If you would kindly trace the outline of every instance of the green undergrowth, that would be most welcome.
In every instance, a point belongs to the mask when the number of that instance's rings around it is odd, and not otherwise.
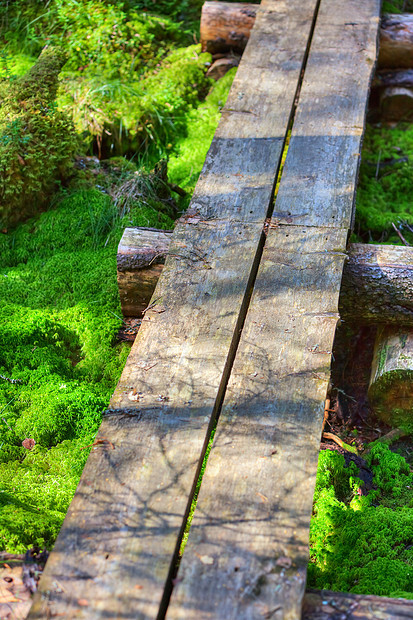
[[[118,380],[129,349],[128,345],[116,343],[115,336],[122,322],[116,279],[116,249],[124,228],[128,226],[173,227],[176,206],[160,166],[152,173],[121,157],[99,162],[95,158],[77,157],[76,177],[71,183],[71,188],[56,193],[48,210],[0,236],[0,548],[13,552],[21,552],[31,545],[52,546],[70,502],[105,408]],[[199,111],[206,125],[202,129],[195,112],[191,112],[191,121],[199,128],[198,137],[190,131],[187,137],[182,136],[171,166],[173,180],[178,180],[188,191],[192,189],[211,141],[232,80],[230,75],[215,85]]]
[[[366,460],[374,475],[374,488],[366,495],[362,495],[363,482],[357,477],[358,471],[353,462],[346,468],[344,457],[337,452],[325,450],[320,453],[310,534],[311,556],[308,572],[308,583],[310,587],[355,593],[407,598],[413,599],[413,523],[411,516],[413,505],[413,474],[403,457],[393,452],[385,444],[375,443]]]
[[[364,141],[357,198],[355,240],[360,240],[366,242],[401,244],[402,241],[394,229],[393,224],[401,233],[408,243],[413,243],[413,214],[412,201],[413,179],[413,128],[411,124],[400,124],[396,126],[375,126],[367,125]]]
[[[192,109],[188,116],[187,133],[177,143],[173,153],[170,157],[168,167],[170,179],[188,192],[188,197],[192,194],[219,121],[221,109],[225,104],[230,88],[236,72],[235,68],[229,71],[223,78],[218,81],[205,100],[197,109]]]
[[[62,72],[58,100],[58,109],[70,115],[78,132],[83,138],[85,146],[105,158],[115,155],[135,156],[152,164],[171,150],[176,139],[185,135],[187,115],[207,94],[211,81],[204,75],[212,56],[200,53],[200,45],[193,45],[201,5],[199,1],[129,2],[114,3],[98,0],[51,0],[45,4],[36,0],[17,0],[2,7],[3,26],[0,38],[0,70],[11,78],[21,75],[30,59],[36,59],[45,45],[62,47],[67,55],[67,62]]]
[[[116,249],[124,226],[135,225],[171,228],[174,224],[170,217],[143,202],[134,202],[122,218],[112,198],[93,187],[61,195],[54,208],[0,236],[0,498],[0,548],[19,553],[32,544],[52,546],[76,486],[88,452],[85,448],[93,442],[101,417],[117,382],[129,349],[127,345],[115,343],[115,335],[122,322],[116,280]],[[34,440],[36,446],[30,450],[21,444],[28,439]]]

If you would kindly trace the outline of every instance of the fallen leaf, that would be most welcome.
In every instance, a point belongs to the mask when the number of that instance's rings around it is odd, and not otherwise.
[[[32,438],[27,438],[22,442],[22,446],[28,450],[30,450],[34,447],[36,443],[34,439]]]

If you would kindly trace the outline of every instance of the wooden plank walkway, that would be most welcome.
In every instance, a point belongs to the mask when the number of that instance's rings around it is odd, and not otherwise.
[[[348,232],[350,227],[369,80],[375,56],[379,6],[377,0],[370,0],[357,9],[354,2],[330,0],[321,4],[302,87],[285,166],[275,204],[276,218],[269,230],[253,294],[201,488],[187,546],[180,566],[179,577],[167,614],[168,619],[299,618],[305,589],[310,517],[333,341],[338,314],[338,300]],[[343,32],[351,21],[351,35],[343,41],[338,32]]]
[[[300,618],[305,581],[309,521],[324,400],[327,386],[345,244],[350,224],[368,84],[374,61],[380,0],[365,0],[362,7],[352,0],[321,0],[287,159],[276,202],[274,219],[268,223],[276,177],[319,4],[318,0],[263,0],[257,18],[189,209],[177,224],[165,267],[98,436],[100,443],[93,449],[55,547],[45,571],[29,618],[163,618],[167,608],[180,541],[211,428],[226,397],[178,579],[167,618]],[[239,341],[258,267],[259,271],[245,325]]]

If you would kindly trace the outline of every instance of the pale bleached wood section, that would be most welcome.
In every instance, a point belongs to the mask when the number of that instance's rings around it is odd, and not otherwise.
[[[352,227],[354,188],[357,176],[369,84],[376,57],[376,45],[380,6],[380,0],[322,0],[312,43],[284,171],[283,192],[278,196],[274,216],[284,223],[292,219],[293,223],[315,226]]]
[[[394,599],[385,597],[358,595],[339,592],[308,590],[305,596],[302,620],[330,620],[333,618],[342,618],[346,620],[408,620],[413,618],[413,601],[404,599]]]
[[[202,483],[194,518],[167,616],[168,620],[182,619],[247,620],[269,618],[288,620],[301,618],[301,599],[305,589],[308,554],[308,536],[325,398],[328,383],[332,345],[338,314],[337,308],[347,231],[307,227],[281,227],[270,229],[213,444]]]
[[[279,47],[281,60],[289,48],[292,62],[279,67],[263,54],[257,56],[259,64],[241,62],[236,83],[231,92],[227,106],[203,170],[192,206],[176,227],[168,258],[153,297],[155,304],[147,313],[98,436],[100,442],[91,453],[75,496],[40,583],[29,618],[73,617],[91,620],[99,618],[156,618],[193,483],[211,415],[222,390],[221,384],[234,333],[239,327],[239,317],[268,209],[317,0],[265,0],[258,13],[255,28],[260,28],[261,16],[266,28],[272,24],[274,58]]]

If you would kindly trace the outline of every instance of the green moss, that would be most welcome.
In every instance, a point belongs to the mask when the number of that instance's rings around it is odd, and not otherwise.
[[[413,233],[409,230],[408,225],[413,226],[413,215],[411,197],[413,182],[413,130],[411,125],[400,124],[396,127],[373,127],[367,124],[362,154],[359,183],[357,194],[356,225],[356,232],[360,240],[400,244],[401,240],[392,228],[392,223],[398,226],[407,240],[413,244]]]
[[[221,109],[225,104],[236,71],[235,67],[215,84],[206,98],[205,102],[201,103],[197,109],[192,110],[188,116],[188,127],[187,134],[178,141],[173,153],[170,158],[168,167],[170,179],[175,183],[185,189],[189,194],[193,192],[221,115]]]
[[[357,489],[362,487],[362,483],[354,474],[354,469],[345,467],[344,458],[335,452],[325,451],[320,453],[313,515],[310,534],[311,548],[311,560],[308,572],[308,583],[312,587],[363,594],[373,594],[385,596],[404,596],[411,597],[413,593],[413,550],[410,543],[413,538],[413,524],[411,518],[413,476],[406,462],[400,455],[392,453],[386,445],[378,444],[373,446],[367,460],[373,472],[376,488],[366,496],[358,496]]]
[[[32,68],[23,76],[14,80],[7,78],[0,83],[0,96],[2,100],[0,108],[0,226],[5,227],[15,224],[44,208],[58,182],[62,181],[72,172],[71,161],[77,142],[72,124],[68,117],[55,109],[55,99],[58,86],[58,75],[65,61],[64,55],[58,50],[46,49]]]
[[[142,225],[171,227],[174,222],[144,201],[135,203],[123,219],[110,196],[95,189],[82,189],[61,195],[54,208],[19,226],[11,233],[0,237],[0,374],[14,382],[0,378],[0,546],[12,552],[18,552],[33,544],[52,546],[76,486],[88,451],[80,449],[92,443],[101,419],[101,413],[107,405],[126,359],[129,345],[115,345],[114,337],[122,322],[116,279],[116,250],[124,226],[132,220]],[[21,445],[27,437],[36,440],[36,448],[30,452]],[[135,167],[126,165],[127,174],[134,174]],[[117,169],[123,164],[118,161],[112,166]]]

